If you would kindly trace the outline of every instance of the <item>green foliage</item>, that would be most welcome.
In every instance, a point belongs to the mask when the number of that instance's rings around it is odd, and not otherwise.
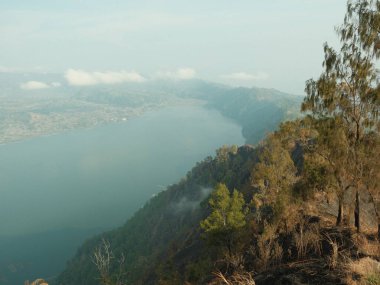
[[[380,285],[380,275],[378,274],[373,274],[375,275],[370,275],[365,278],[365,280],[366,284],[371,285]]]
[[[219,162],[224,162],[228,161],[229,157],[229,155],[234,155],[237,153],[238,147],[239,146],[235,145],[230,146],[224,145],[216,151],[216,160]]]
[[[358,194],[360,184],[365,183],[364,177],[369,169],[368,162],[373,154],[370,148],[365,147],[368,141],[368,137],[378,136],[379,130],[380,86],[378,82],[377,60],[380,55],[380,40],[378,32],[380,25],[380,6],[378,1],[360,0],[349,4],[343,25],[337,29],[342,45],[339,52],[326,43],[324,49],[325,55],[324,70],[318,80],[309,80],[306,85],[306,91],[307,95],[302,106],[302,110],[310,115],[309,124],[318,131],[313,151],[323,157],[330,166],[330,172],[334,174],[336,182],[336,190],[341,204],[346,192],[353,187]],[[357,219],[357,225],[358,231],[360,226]],[[359,212],[359,205],[355,209]],[[356,203],[358,205],[359,197]]]
[[[246,216],[245,201],[242,194],[235,189],[231,195],[225,184],[218,183],[216,186],[209,200],[209,204],[211,208],[211,213],[206,219],[200,222],[200,226],[204,231],[209,244],[225,247],[228,251],[226,256],[231,256],[238,245],[239,238],[242,234],[242,230],[246,224]]]
[[[312,199],[315,192],[330,191],[330,185],[334,184],[333,182],[334,178],[331,173],[329,166],[324,160],[317,156],[308,154],[304,154],[304,161],[302,174],[299,182],[296,186],[294,190],[295,196],[304,200]]]
[[[226,232],[236,230],[245,226],[245,213],[244,208],[245,202],[243,196],[235,189],[231,196],[228,189],[225,184],[218,183],[211,195],[209,202],[209,204],[212,210],[211,214],[204,220],[200,224],[202,229],[206,232]]]
[[[297,170],[288,150],[284,148],[279,139],[274,135],[270,135],[264,142],[259,155],[259,161],[254,168],[252,172],[252,180],[253,186],[257,188],[259,192],[254,197],[255,206],[258,211],[262,211],[261,216],[266,216],[263,211],[269,207],[271,207],[275,217],[279,217],[285,209],[290,200],[290,193],[297,179],[296,174]]]
[[[294,184],[296,169],[288,151],[282,147],[281,143],[273,136],[269,136],[265,142],[261,152],[259,155],[259,162],[253,170],[253,177],[254,185],[260,189],[262,193],[268,194],[268,198],[272,194],[277,194],[290,188]]]

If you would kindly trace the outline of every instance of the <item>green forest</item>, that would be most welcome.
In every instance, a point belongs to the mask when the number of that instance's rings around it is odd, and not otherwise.
[[[380,123],[379,119],[380,93],[378,62],[380,55],[380,1],[359,0],[348,3],[346,15],[342,24],[335,29],[341,42],[338,50],[326,43],[324,49],[323,71],[319,78],[307,80],[305,90],[306,94],[298,118],[281,123],[276,130],[254,146],[224,146],[217,150],[215,157],[208,157],[197,165],[179,182],[153,198],[121,227],[88,240],[79,250],[55,283],[64,285],[87,284],[121,285],[128,284],[366,284],[380,284],[380,135]]]

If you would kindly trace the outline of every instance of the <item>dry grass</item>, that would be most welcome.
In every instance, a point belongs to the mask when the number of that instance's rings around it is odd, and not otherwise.
[[[228,267],[230,267],[234,270],[238,270],[242,268],[244,264],[244,256],[240,253],[230,253],[232,254],[226,253],[224,257],[224,261],[227,263]]]
[[[338,242],[329,235],[327,234],[325,234],[325,240],[330,244],[332,251],[331,249],[331,253],[328,257],[327,255],[327,262],[329,266],[330,269],[336,269],[338,265],[339,251],[339,246]]]
[[[241,273],[236,273],[232,276],[228,278],[224,276],[221,272],[215,272],[214,275],[216,276],[216,280],[212,283],[210,284],[217,285],[223,285],[221,284],[230,285],[255,285],[255,282],[253,278],[251,273],[247,272]]]
[[[365,257],[356,261],[353,261],[349,262],[348,267],[349,268],[351,272],[358,274],[362,276],[375,275],[379,275],[380,277],[380,262],[377,261],[369,257]]]
[[[273,263],[277,265],[281,264],[281,263],[283,256],[283,249],[281,245],[280,245],[278,241],[275,241],[273,244],[272,253],[272,257]]]
[[[378,241],[374,240],[372,241],[368,240],[364,234],[356,234],[353,238],[354,243],[355,245],[358,249],[358,253],[368,256],[372,257],[376,257],[380,256],[380,245]]]
[[[347,264],[347,270],[349,274],[346,281],[350,285],[380,285],[380,262],[377,261],[369,257],[367,257],[354,261],[350,260]],[[353,278],[354,275],[359,275],[361,278]]]
[[[318,225],[309,225],[309,229],[305,227],[305,222],[301,222],[298,227],[300,227],[299,232],[294,232],[293,236],[296,244],[298,257],[300,259],[305,257],[308,253],[312,252],[318,255],[322,254],[321,253],[321,236]]]

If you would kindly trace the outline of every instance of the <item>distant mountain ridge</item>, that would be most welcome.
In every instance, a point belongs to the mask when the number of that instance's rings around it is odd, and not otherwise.
[[[220,84],[199,80],[188,80],[190,81],[162,82],[158,83],[165,92],[174,93],[181,97],[199,99],[207,102],[206,106],[220,111],[223,115],[232,119],[239,123],[242,127],[243,135],[246,139],[247,143],[254,144],[258,142],[269,132],[276,128],[281,121],[286,120],[290,120],[300,116],[300,107],[303,97],[279,91],[275,89],[260,88],[254,87],[250,88],[244,87],[232,87]]]
[[[189,104],[193,100],[202,100],[207,107],[217,109],[225,116],[235,120],[242,126],[244,135],[249,143],[256,143],[266,132],[275,128],[280,121],[298,116],[301,97],[281,92],[273,89],[233,87],[196,79],[175,81],[171,80],[152,80],[142,83],[130,83],[110,85],[80,86],[71,86],[64,84],[58,87],[35,90],[22,90],[19,85],[26,80],[34,78],[32,74],[10,74],[0,73],[0,96],[2,103],[0,115],[0,142],[7,142],[35,136],[50,134],[72,129],[92,127],[96,125],[125,120],[153,109],[180,104]],[[58,81],[59,77],[57,74],[38,74],[37,78],[41,80]]]

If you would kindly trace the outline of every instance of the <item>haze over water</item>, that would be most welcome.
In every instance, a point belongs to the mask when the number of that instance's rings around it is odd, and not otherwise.
[[[215,111],[207,110],[199,106],[184,106],[173,108],[168,108],[148,113],[127,122],[98,127],[87,130],[79,130],[47,137],[41,137],[0,146],[0,190],[1,194],[0,205],[0,235],[21,235],[37,232],[68,228],[108,228],[120,225],[153,195],[165,189],[167,185],[178,182],[197,162],[214,153],[217,148],[224,144],[241,144],[245,142],[241,134],[241,128]]]

